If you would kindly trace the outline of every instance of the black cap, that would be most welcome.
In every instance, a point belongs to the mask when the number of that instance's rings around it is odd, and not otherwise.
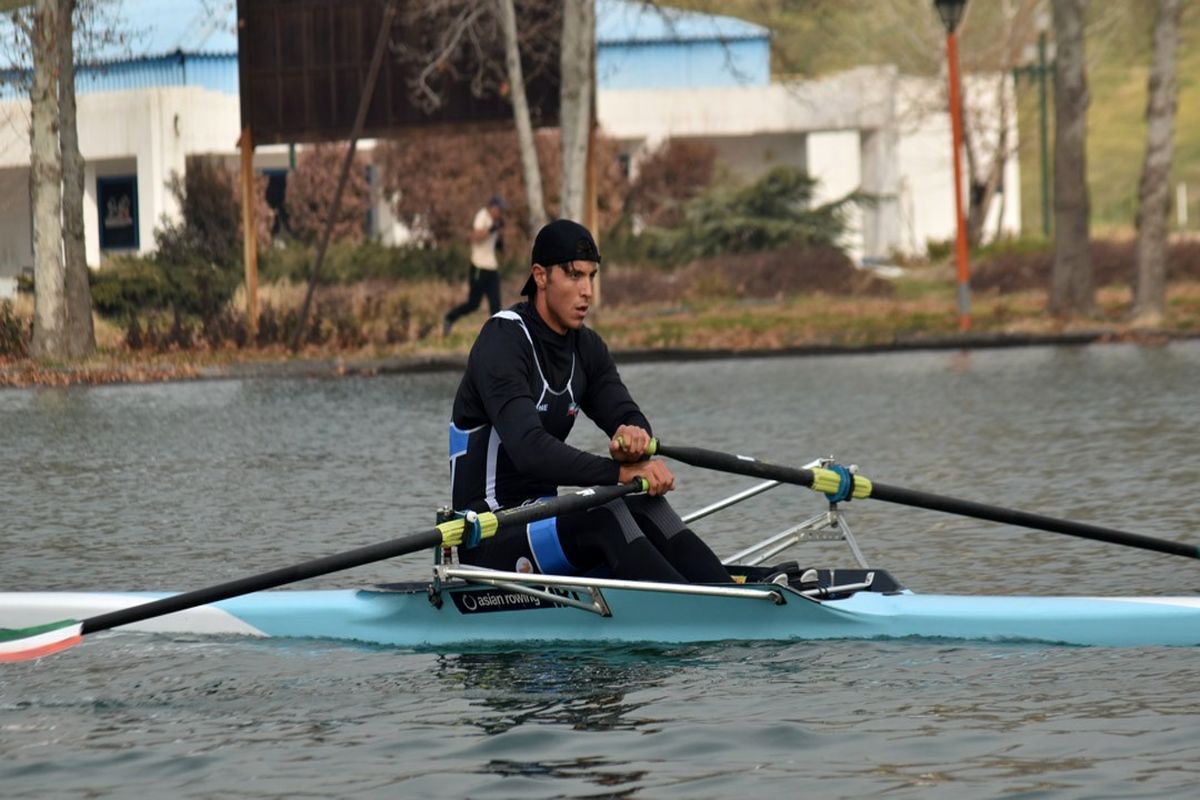
[[[531,264],[548,267],[577,260],[582,260],[600,263],[601,257],[596,244],[590,232],[583,226],[576,222],[566,219],[558,219],[544,226],[538,233],[533,244]],[[531,274],[521,291],[521,295],[532,296],[536,293],[536,284]]]

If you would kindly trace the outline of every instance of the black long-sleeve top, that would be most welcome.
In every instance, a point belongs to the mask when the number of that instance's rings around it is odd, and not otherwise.
[[[618,481],[619,463],[581,450],[564,443],[580,409],[611,437],[622,423],[650,429],[650,425],[630,395],[602,338],[586,326],[558,335],[545,324],[530,303],[521,303],[487,321],[470,352],[467,368],[454,399],[450,432],[452,503],[457,510],[509,507],[535,498],[555,494],[559,485],[583,486],[613,484]]]

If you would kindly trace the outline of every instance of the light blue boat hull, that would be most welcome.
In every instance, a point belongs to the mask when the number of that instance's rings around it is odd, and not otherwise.
[[[169,633],[241,635],[345,640],[401,647],[450,649],[475,645],[545,641],[590,645],[601,643],[680,643],[737,640],[777,641],[914,637],[990,641],[1025,641],[1100,646],[1200,646],[1200,597],[1127,598],[916,595],[908,591],[889,593],[862,591],[842,599],[815,601],[783,588],[784,604],[741,598],[681,595],[605,588],[602,595],[612,615],[605,616],[501,589],[460,586],[443,591],[441,608],[434,607],[424,591],[334,590],[261,592],[139,623],[125,628]],[[69,617],[79,619],[162,597],[165,593],[0,593],[0,627],[19,628]]]
[[[947,596],[861,592],[846,599],[818,602],[792,594],[785,605],[717,597],[657,595],[645,592],[607,590],[603,593],[613,615],[609,618],[568,607],[534,607],[480,614],[463,614],[449,601],[437,610],[422,596],[370,591],[263,593],[219,605],[269,635],[348,639],[402,646],[451,646],[482,642],[560,641],[578,643],[613,642],[649,642],[676,643],[734,640],[803,640],[929,637],[970,640],[1035,641],[1101,646],[1200,645],[1200,603],[1190,598],[1146,599]]]

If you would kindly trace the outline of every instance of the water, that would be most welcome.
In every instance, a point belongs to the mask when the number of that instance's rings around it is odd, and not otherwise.
[[[0,797],[169,797],[724,798],[736,796],[1047,797],[1192,797],[1199,774],[1200,673],[1194,649],[1118,649],[893,641],[434,653],[323,643],[110,634],[41,662],[0,666]],[[434,374],[336,380],[258,380],[0,392],[2,590],[192,588],[425,528],[445,495],[444,426],[457,375]],[[1200,542],[1199,341],[1154,348],[1124,346],[633,365],[622,371],[664,440],[743,452],[789,464],[833,453],[876,480],[1173,538]],[[849,506],[865,554],[918,591],[1018,593],[1189,593],[1200,589],[1200,564],[1167,556],[864,501]],[[718,552],[730,553],[821,508],[803,489],[778,489],[696,525]],[[681,467],[674,505],[688,511],[754,482]],[[424,576],[427,561],[414,557],[309,582],[324,587]],[[816,543],[798,555],[808,562],[849,563],[843,545]],[[573,443],[599,451],[604,439],[583,422]]]

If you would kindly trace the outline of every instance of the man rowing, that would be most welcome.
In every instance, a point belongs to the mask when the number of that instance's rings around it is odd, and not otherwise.
[[[504,532],[460,553],[462,562],[502,570],[551,574],[585,574],[606,570],[614,578],[671,582],[730,582],[730,576],[713,552],[686,526],[662,495],[674,488],[674,476],[662,461],[646,458],[652,428],[624,384],[602,338],[584,325],[592,300],[601,257],[590,231],[574,221],[559,219],[541,228],[533,243],[530,275],[521,293],[526,300],[489,318],[476,339],[454,400],[450,430],[452,506],[459,511],[494,511],[556,494],[559,486],[609,485],[644,477],[649,493],[617,500],[601,507],[530,524],[525,531]],[[565,442],[581,410],[610,437],[608,459],[573,447]]]

